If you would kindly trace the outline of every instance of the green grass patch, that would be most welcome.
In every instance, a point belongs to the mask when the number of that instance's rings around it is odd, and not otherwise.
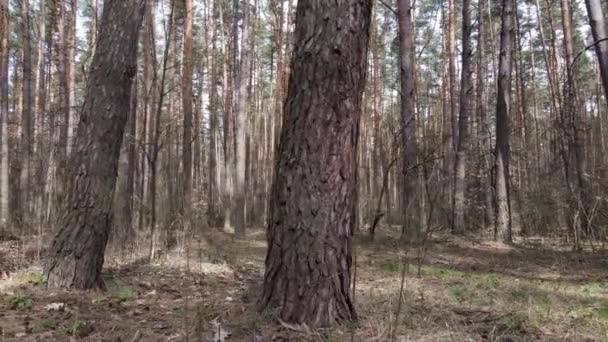
[[[81,320],[76,319],[72,324],[71,324],[67,327],[65,331],[66,335],[71,336],[82,338],[87,336],[94,330],[92,325],[88,322]]]
[[[36,272],[24,272],[26,273],[18,274],[16,278],[19,283],[30,284],[34,285],[35,286],[41,285],[45,283],[45,281],[42,273]]]
[[[102,274],[102,278],[108,291],[110,298],[119,300],[120,301],[126,301],[134,299],[138,296],[138,291],[134,288],[127,285],[114,277],[114,275],[110,273]],[[98,303],[102,304],[106,301],[102,298]]]
[[[467,278],[471,276],[471,274],[466,272],[461,271],[449,268],[434,266],[429,266],[427,267],[423,267],[423,272],[424,274],[443,279],[456,278]]]
[[[33,303],[33,301],[31,297],[27,296],[13,296],[8,299],[8,308],[11,310],[15,310],[24,311],[31,310]]]
[[[402,269],[402,265],[398,263],[394,262],[386,262],[382,264],[381,263],[380,267],[383,271],[390,272],[398,272]]]
[[[595,318],[599,320],[606,321],[608,321],[608,305],[606,304],[603,305],[597,308],[595,308],[593,313]]]
[[[32,329],[33,333],[42,333],[48,331],[54,330],[56,329],[58,324],[55,320],[49,319],[44,319],[39,321],[35,322]]]

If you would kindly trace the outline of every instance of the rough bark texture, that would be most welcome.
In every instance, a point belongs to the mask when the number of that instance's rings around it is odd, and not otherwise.
[[[28,212],[31,168],[33,132],[33,126],[32,122],[33,118],[32,65],[32,56],[29,7],[29,0],[23,0],[21,3],[21,37],[23,46],[22,49],[22,104],[21,123],[21,139],[20,143],[21,153],[20,163],[21,171],[21,201],[25,214],[23,218],[29,220]]]
[[[233,203],[234,207],[233,211],[235,220],[235,235],[240,238],[245,236],[246,217],[247,209],[246,169],[246,141],[248,133],[248,117],[247,119],[248,94],[247,90],[250,73],[250,30],[249,25],[250,9],[247,1],[242,7],[243,26],[242,24],[242,38],[239,77],[238,83],[239,87],[236,102],[235,142],[236,144],[235,167],[236,176],[235,179],[235,189]]]
[[[44,271],[49,287],[61,287],[87,289],[103,286],[100,276],[111,220],[111,205],[116,180],[120,147],[130,108],[131,85],[133,77],[136,73],[136,57],[138,32],[143,16],[144,0],[109,0],[104,3],[96,54],[93,59],[81,117],[74,144],[75,148],[68,163],[66,197],[55,224],[58,230],[50,248]]]
[[[0,225],[6,224],[9,217],[9,203],[8,198],[9,194],[8,189],[9,185],[8,178],[8,144],[7,140],[8,136],[8,82],[8,60],[9,56],[8,45],[8,0],[0,0]]]
[[[403,206],[403,217],[404,221],[403,233],[407,233],[408,240],[416,241],[419,231],[419,227],[411,227],[411,218],[417,216],[413,212],[414,206],[416,202],[416,173],[415,166],[417,162],[415,100],[415,73],[414,56],[415,52],[414,39],[414,35],[412,23],[412,9],[410,0],[399,0],[398,3],[399,38],[401,93],[400,99],[401,123],[402,130],[401,139],[403,146],[403,192],[402,196]]]
[[[595,49],[599,64],[601,77],[603,85],[605,101],[608,101],[608,40],[608,29],[603,10],[601,0],[587,0],[585,1],[588,13],[591,28],[594,41],[597,42]]]
[[[496,236],[498,240],[505,242],[511,242],[511,222],[509,204],[508,182],[509,172],[509,146],[510,124],[511,94],[511,81],[513,38],[513,0],[504,0],[502,7],[502,23],[500,41],[500,48],[498,78],[497,100],[496,109],[496,137],[495,160],[495,192],[496,214]]]
[[[464,233],[465,229],[465,187],[466,152],[468,141],[468,121],[470,109],[470,97],[473,93],[472,76],[472,61],[471,34],[472,30],[471,23],[471,15],[470,0],[463,0],[462,21],[462,66],[460,96],[460,114],[458,122],[459,126],[459,131],[456,148],[456,156],[454,170],[455,177],[454,182],[453,209],[452,232],[458,234]]]
[[[182,88],[182,102],[184,119],[183,124],[183,153],[182,157],[183,169],[183,199],[182,214],[184,219],[185,231],[188,232],[191,225],[192,179],[192,148],[193,106],[192,101],[193,101],[192,78],[193,73],[192,54],[192,49],[193,39],[192,35],[193,13],[193,7],[192,0],[184,0],[185,4],[184,23],[183,65],[182,80],[181,86]]]
[[[284,109],[285,116],[278,150],[274,183],[272,187],[268,233],[268,248],[261,308],[278,307],[283,321],[319,326],[357,319],[350,292],[351,239],[355,221],[353,211],[355,205],[356,179],[355,174],[356,152],[362,92],[364,88],[371,9],[371,0],[313,0],[297,2],[295,40],[287,98]]]

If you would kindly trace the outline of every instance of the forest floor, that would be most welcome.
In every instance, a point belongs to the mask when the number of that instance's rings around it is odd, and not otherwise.
[[[229,233],[213,231],[191,240],[188,259],[184,249],[171,251],[149,265],[141,256],[108,256],[104,273],[107,292],[84,292],[49,290],[44,287],[34,245],[25,245],[19,241],[0,241],[0,270],[11,269],[10,275],[0,273],[0,340],[45,341],[383,341],[389,341],[394,330],[395,341],[608,341],[608,250],[574,253],[539,239],[507,246],[485,241],[454,238],[438,234],[423,247],[406,252],[400,246],[397,229],[383,228],[373,244],[362,237],[356,242],[356,305],[359,317],[357,324],[324,330],[316,330],[277,322],[271,314],[256,312],[256,303],[261,287],[266,246],[264,231],[251,229],[247,241],[233,240]],[[395,314],[399,298],[402,273],[405,277],[401,312],[395,329]]]

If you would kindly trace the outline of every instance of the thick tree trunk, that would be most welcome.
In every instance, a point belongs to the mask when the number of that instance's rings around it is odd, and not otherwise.
[[[59,287],[87,289],[103,286],[100,275],[104,260],[104,253],[111,222],[111,204],[116,181],[120,147],[130,108],[131,84],[136,72],[136,57],[138,32],[143,16],[144,0],[109,0],[105,1],[96,53],[93,59],[82,114],[74,144],[75,148],[69,160],[66,197],[56,224],[58,230],[50,248],[44,271],[49,287]]]
[[[271,213],[268,230],[268,247],[263,293],[260,304],[262,308],[279,307],[281,319],[287,322],[307,324],[311,326],[324,326],[356,319],[350,288],[352,241],[356,185],[356,152],[362,92],[364,88],[372,2],[368,0],[314,0],[297,2],[295,40],[284,120],[277,158],[275,177],[271,195]]]
[[[608,101],[608,26],[604,14],[601,0],[587,0],[585,1],[588,13],[591,28],[594,41],[596,42],[595,51],[598,59],[601,78],[603,84],[605,101]]]
[[[511,82],[513,38],[513,0],[504,0],[502,6],[502,23],[500,39],[500,47],[496,112],[496,137],[495,160],[495,192],[496,214],[496,238],[501,241],[506,242],[511,242],[511,221],[509,203],[509,147],[510,125],[511,99]]]
[[[470,98],[473,92],[472,74],[473,72],[472,63],[471,32],[472,34],[470,0],[463,0],[462,18],[462,66],[460,96],[460,102],[459,131],[456,148],[456,156],[454,170],[455,177],[454,181],[453,208],[452,233],[461,234],[465,232],[465,196],[466,184],[465,180],[466,158],[466,152],[468,145],[468,120],[470,113]]]

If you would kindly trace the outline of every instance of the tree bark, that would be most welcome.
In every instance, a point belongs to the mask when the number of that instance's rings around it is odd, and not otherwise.
[[[459,234],[463,234],[465,230],[465,201],[466,181],[465,183],[466,156],[468,140],[468,119],[470,115],[470,97],[473,92],[472,76],[473,70],[471,61],[472,61],[471,35],[472,31],[471,22],[471,11],[470,0],[463,0],[462,5],[462,66],[460,96],[460,113],[458,122],[458,126],[459,133],[457,137],[456,154],[454,170],[455,179],[454,183],[453,208],[452,233]]]
[[[183,172],[183,192],[182,213],[184,221],[184,229],[186,233],[189,233],[191,225],[192,195],[192,152],[193,102],[192,76],[193,74],[192,48],[193,40],[192,32],[193,19],[193,0],[184,0],[185,5],[184,22],[183,66],[181,87],[182,93],[182,106],[184,118],[183,125],[183,152],[182,156]]]
[[[8,83],[8,62],[9,58],[8,31],[9,18],[8,13],[8,0],[0,0],[0,225],[6,224],[10,216],[9,210],[8,151],[8,114],[9,106]]]
[[[511,100],[511,82],[513,38],[513,0],[504,0],[502,6],[502,22],[500,40],[500,47],[496,112],[496,136],[495,159],[495,185],[496,221],[496,238],[501,241],[509,243],[512,239],[511,234],[511,221],[509,205],[509,146],[510,124]]]
[[[59,214],[56,224],[58,230],[50,248],[44,271],[49,287],[57,287],[87,289],[104,286],[100,275],[104,260],[104,252],[108,237],[112,215],[111,204],[116,181],[120,147],[130,108],[131,87],[132,79],[136,73],[136,58],[138,31],[143,17],[144,0],[107,0],[104,5],[96,54],[93,59],[82,113],[74,143],[75,148],[68,163],[66,198]]]
[[[279,307],[281,320],[293,323],[305,323],[311,326],[327,326],[334,323],[355,320],[356,315],[351,296],[350,282],[352,258],[352,237],[355,221],[354,213],[356,185],[355,173],[361,97],[364,88],[372,2],[368,0],[340,0],[329,2],[320,0],[297,2],[295,40],[287,98],[284,109],[284,125],[282,129],[271,196],[267,257],[261,308]]]
[[[21,203],[25,214],[22,219],[30,221],[30,217],[28,209],[30,203],[29,199],[30,189],[31,170],[32,166],[31,162],[33,151],[32,145],[33,139],[33,108],[32,77],[32,56],[29,0],[22,0],[21,5],[21,29],[22,51],[22,91],[21,136],[20,146],[21,152],[20,164],[21,176],[21,190]],[[20,223],[27,225],[25,221]]]
[[[601,0],[587,0],[585,1],[593,38],[596,43],[595,50],[598,59],[601,78],[603,84],[605,101],[608,101],[608,40],[608,26],[604,14]]]
[[[419,234],[419,227],[410,227],[414,223],[410,218],[415,217],[416,189],[416,182],[417,178],[416,173],[415,166],[417,162],[416,119],[414,95],[415,91],[415,55],[414,36],[412,18],[412,7],[409,0],[398,0],[397,6],[399,33],[400,71],[401,89],[400,94],[401,128],[401,142],[403,146],[403,162],[402,167],[403,187],[402,199],[403,207],[403,226],[402,235],[412,241],[416,241]]]
[[[248,98],[248,93],[247,91],[250,73],[250,30],[249,26],[250,10],[248,1],[245,1],[241,9],[243,20],[241,38],[242,36],[239,76],[238,86],[239,84],[238,95],[236,105],[236,112],[237,118],[235,124],[236,156],[235,160],[236,174],[233,203],[234,207],[232,211],[235,216],[235,236],[239,238],[245,237],[246,213],[247,202],[246,177],[246,141],[248,134],[248,120],[247,116]]]

